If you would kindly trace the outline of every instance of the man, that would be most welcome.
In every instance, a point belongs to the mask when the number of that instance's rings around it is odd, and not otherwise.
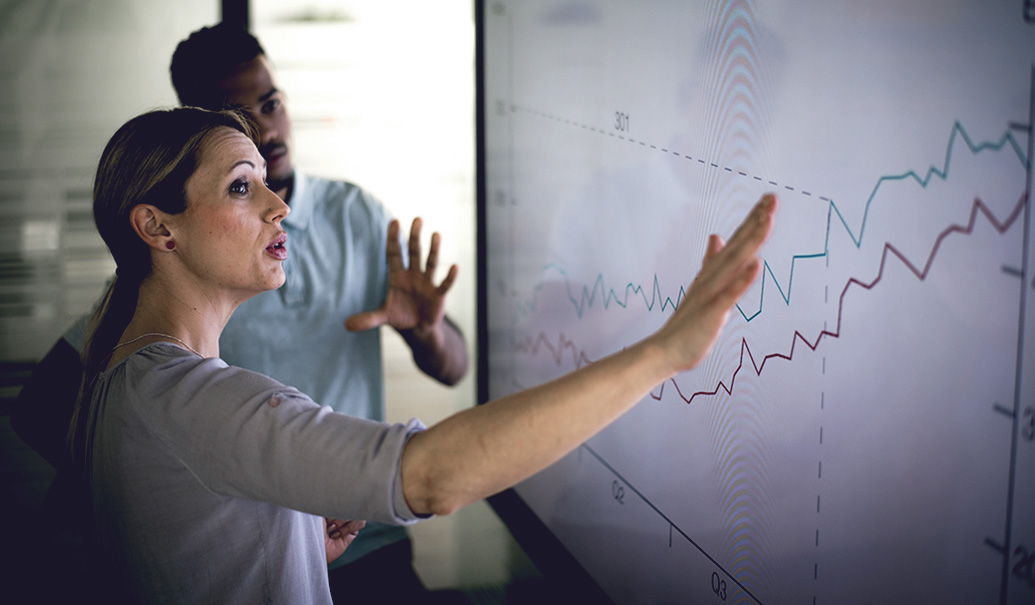
[[[285,263],[286,283],[279,289],[249,299],[236,310],[220,339],[220,356],[228,363],[269,375],[310,395],[315,401],[354,416],[384,421],[384,390],[380,337],[374,327],[387,324],[398,330],[411,349],[416,364],[424,373],[449,386],[461,380],[467,369],[467,348],[458,327],[444,315],[445,296],[457,273],[453,266],[439,287],[433,283],[439,238],[433,236],[425,271],[420,269],[419,219],[411,226],[409,267],[391,271],[385,256],[387,237],[398,237],[397,228],[389,229],[390,216],[380,203],[353,184],[312,177],[296,170],[293,165],[291,127],[283,92],[277,88],[271,66],[258,40],[240,28],[221,24],[198,30],[177,46],[170,68],[173,84],[181,103],[210,109],[239,108],[251,116],[260,132],[260,152],[266,161],[268,186],[290,205],[291,211],[282,224],[288,234],[289,257]],[[412,567],[412,549],[405,529],[369,523],[341,557],[330,566],[332,596],[363,602],[369,598],[388,601],[421,599],[424,589]],[[82,345],[83,325],[80,321],[41,363],[37,375],[53,374],[78,359],[74,352]],[[58,382],[34,377],[21,399],[68,397],[48,390]],[[54,436],[43,447],[51,452],[61,442]],[[57,453],[45,456],[56,464]],[[21,409],[35,404],[23,401]]]

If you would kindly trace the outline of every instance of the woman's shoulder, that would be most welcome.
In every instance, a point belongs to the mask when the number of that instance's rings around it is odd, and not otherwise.
[[[182,403],[200,400],[246,400],[258,397],[269,397],[274,396],[308,398],[293,388],[283,384],[269,376],[228,364],[224,360],[215,357],[203,358],[172,343],[158,342],[142,347],[121,364],[123,377],[129,390],[153,399],[177,400]]]

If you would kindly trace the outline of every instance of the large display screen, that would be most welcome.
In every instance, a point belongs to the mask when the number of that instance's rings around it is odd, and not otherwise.
[[[619,603],[1034,603],[1035,594],[1035,273],[1030,190],[1035,71],[1035,8],[1024,0],[722,1],[489,0],[479,10],[480,75],[483,396],[497,398],[592,363],[648,335],[667,319],[699,267],[709,232],[728,236],[763,192],[776,192],[781,200],[776,229],[762,251],[764,273],[738,304],[713,352],[699,367],[659,384],[631,412],[514,491],[607,595]]]

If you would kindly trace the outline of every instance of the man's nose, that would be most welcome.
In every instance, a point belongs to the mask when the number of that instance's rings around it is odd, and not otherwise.
[[[276,126],[273,120],[265,117],[258,117],[255,121],[259,129],[260,143],[264,145],[276,140],[278,134]]]

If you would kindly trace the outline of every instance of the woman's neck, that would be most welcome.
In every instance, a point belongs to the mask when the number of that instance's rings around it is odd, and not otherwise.
[[[109,367],[113,366],[144,346],[158,342],[171,342],[203,357],[219,357],[219,337],[225,324],[236,305],[199,291],[186,288],[174,288],[160,280],[148,278],[141,285],[134,315],[121,337],[113,352]]]

